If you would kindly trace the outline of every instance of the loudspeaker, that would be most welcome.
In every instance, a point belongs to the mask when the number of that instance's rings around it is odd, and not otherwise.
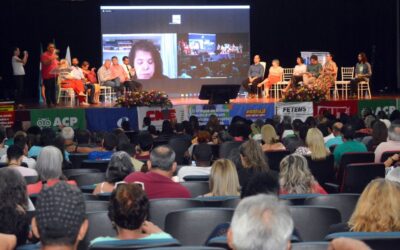
[[[228,104],[230,101],[230,99],[235,99],[237,96],[240,89],[241,85],[228,84],[226,85],[202,85],[201,88],[200,92],[199,99],[204,100],[209,100],[209,104]]]

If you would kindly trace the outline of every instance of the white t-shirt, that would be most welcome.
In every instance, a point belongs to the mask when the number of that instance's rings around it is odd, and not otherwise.
[[[181,167],[178,172],[178,177],[180,182],[184,182],[186,180],[182,179],[186,176],[195,175],[210,175],[211,169],[213,167],[207,167],[189,166],[183,166],[185,167]]]
[[[121,64],[121,65],[125,72],[127,77],[129,78],[129,75],[133,76],[132,73],[132,66],[128,64],[129,65],[123,64]]]
[[[294,68],[293,75],[298,76],[303,74],[307,72],[307,66],[304,64],[300,65],[296,65]]]
[[[29,169],[35,169],[36,167],[36,161],[35,159],[24,156],[23,157],[22,162],[27,164]],[[4,163],[8,161],[7,155],[6,154],[2,156],[1,155],[0,162]]]
[[[24,75],[25,75],[25,72],[24,67],[22,62],[20,62],[21,59],[19,57],[15,56],[12,57],[12,61],[13,75],[17,76]]]
[[[37,176],[38,174],[36,170],[20,166],[10,166],[7,168],[10,168],[18,170],[21,174],[21,175],[25,177],[26,176]]]

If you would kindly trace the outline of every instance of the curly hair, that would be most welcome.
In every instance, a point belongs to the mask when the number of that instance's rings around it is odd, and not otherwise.
[[[160,53],[156,47],[153,43],[153,42],[146,40],[139,40],[133,45],[129,54],[130,64],[134,65],[135,58],[136,56],[136,52],[139,50],[150,52],[154,61],[155,67],[155,71],[153,76],[151,77],[154,79],[158,79],[163,77],[163,68],[162,61]]]
[[[400,231],[400,184],[380,178],[371,181],[361,194],[354,211],[348,223],[351,231],[358,232],[381,232]]]
[[[120,184],[111,194],[110,202],[108,210],[108,216],[115,226],[125,229],[131,230],[135,230],[141,227],[144,221],[148,218],[149,210],[149,201],[145,193],[139,185],[135,184]]]

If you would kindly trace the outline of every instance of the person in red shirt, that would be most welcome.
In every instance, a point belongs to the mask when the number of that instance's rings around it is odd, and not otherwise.
[[[57,104],[56,97],[56,75],[52,71],[56,69],[58,66],[58,55],[57,55],[54,43],[49,43],[47,47],[47,51],[46,51],[42,54],[40,59],[42,64],[42,69],[41,71],[43,80],[43,84],[45,87],[45,96],[46,102],[49,107]]]
[[[150,159],[147,163],[149,171],[147,173],[137,172],[131,174],[126,177],[124,181],[128,183],[137,183],[141,184],[149,199],[166,198],[191,198],[191,195],[188,189],[177,183],[172,180],[172,177],[177,165],[175,161],[175,152],[170,147],[162,145],[153,149],[150,155]]]

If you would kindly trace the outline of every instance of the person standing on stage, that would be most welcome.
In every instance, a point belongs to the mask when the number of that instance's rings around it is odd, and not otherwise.
[[[86,79],[84,75],[83,71],[79,66],[79,62],[78,58],[72,58],[71,65],[72,63],[71,70],[72,68],[71,75],[72,75],[74,79],[80,80],[83,82],[86,93],[88,93],[88,90],[90,90],[90,93],[88,97],[88,101],[90,104],[94,104],[94,100],[95,88],[93,84],[86,82]]]
[[[248,71],[248,78],[242,82],[242,85],[247,92],[252,96],[256,93],[257,87],[258,84],[262,82],[263,78],[264,70],[264,68],[260,63],[261,60],[259,55],[255,55],[253,61],[254,59],[254,64],[250,66],[249,70]]]
[[[362,52],[358,54],[358,62],[355,67],[355,78],[351,80],[350,85],[351,96],[355,96],[356,95],[358,83],[364,81],[368,81],[372,75],[372,68],[370,64],[368,61],[366,54]]]
[[[131,91],[138,92],[142,90],[142,84],[138,82],[133,80],[136,72],[135,73],[135,69],[129,64],[129,57],[125,56],[122,58],[123,64],[122,66],[127,75],[127,79],[125,83],[125,87],[127,88]]]
[[[24,51],[22,60],[20,57],[20,48],[16,47],[13,52],[12,62],[13,74],[14,81],[15,85],[15,93],[14,95],[16,103],[20,103],[22,99],[23,95],[23,91],[24,83],[25,72],[24,67],[27,62],[28,58],[28,52]]]
[[[122,87],[120,78],[118,76],[114,75],[111,69],[111,61],[110,59],[106,59],[103,65],[98,71],[98,79],[101,86],[108,86],[115,89],[116,92],[119,96],[123,90],[123,87]]]
[[[54,43],[49,43],[47,47],[47,51],[46,51],[41,55],[42,71],[43,84],[45,87],[45,94],[46,102],[49,107],[54,106],[57,104],[56,95],[56,90],[57,78],[56,80],[57,75],[51,72],[54,70],[58,68],[58,63],[59,63],[58,59],[59,57],[56,50],[55,45]]]

